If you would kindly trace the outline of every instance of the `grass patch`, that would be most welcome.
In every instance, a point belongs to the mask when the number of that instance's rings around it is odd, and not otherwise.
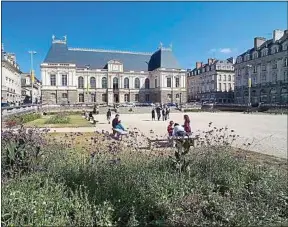
[[[42,118],[33,121],[25,124],[26,127],[36,127],[45,128],[43,127],[52,128],[56,128],[75,127],[93,127],[93,126],[90,122],[85,119],[81,118],[83,117],[79,115],[69,115],[69,117],[70,121],[66,123],[58,122],[60,123],[55,123],[54,118],[57,122],[57,115],[51,115],[49,116],[45,115],[47,116],[42,116]],[[53,121],[50,120],[53,119]]]

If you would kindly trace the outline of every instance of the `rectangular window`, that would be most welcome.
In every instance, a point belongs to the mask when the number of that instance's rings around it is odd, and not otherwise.
[[[157,79],[155,79],[155,88],[157,88]]]
[[[257,73],[257,66],[253,66],[253,73]]]
[[[67,86],[67,75],[62,75],[62,86]]]
[[[102,94],[102,102],[107,102],[107,94]]]
[[[171,94],[167,94],[168,99],[171,99],[172,95]]]
[[[284,67],[287,67],[288,65],[288,58],[285,58],[284,61]]]
[[[266,65],[262,65],[262,71],[266,71]]]
[[[96,102],[96,95],[95,94],[91,94],[91,102]]]
[[[129,98],[129,94],[125,94],[124,96],[124,100],[125,102],[129,102],[130,101]]]
[[[221,88],[221,83],[219,83],[218,87],[219,91],[223,90]]]
[[[174,85],[178,88],[180,85],[180,80],[177,76],[176,81],[176,85]]]
[[[139,102],[139,94],[135,94],[135,102]]]
[[[62,98],[67,98],[68,96],[68,94],[66,93],[62,93]]]
[[[147,94],[145,96],[145,101],[148,102],[150,101],[150,96],[151,95]]]
[[[180,95],[178,94],[176,94],[176,99],[179,99],[180,97]]]
[[[50,75],[50,85],[52,86],[56,86],[56,75]]]
[[[231,91],[231,84],[229,82],[228,87],[228,91]]]
[[[171,84],[171,78],[167,78],[167,87],[172,87]]]

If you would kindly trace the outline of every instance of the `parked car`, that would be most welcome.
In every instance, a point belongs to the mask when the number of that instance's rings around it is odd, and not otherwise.
[[[7,103],[1,103],[1,108],[5,107],[9,107],[10,105]]]
[[[169,107],[176,107],[176,103],[167,103],[166,105]]]

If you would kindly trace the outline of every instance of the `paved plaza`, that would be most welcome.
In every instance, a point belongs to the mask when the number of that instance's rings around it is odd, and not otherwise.
[[[209,122],[213,122],[213,126],[219,128],[227,126],[229,129],[233,129],[240,136],[238,140],[237,146],[241,147],[243,143],[247,143],[253,141],[250,150],[283,158],[287,158],[287,115],[281,115],[252,114],[235,113],[188,113],[191,123],[192,131],[203,130],[208,129]],[[151,136],[150,130],[154,130],[154,135],[164,136],[168,135],[166,130],[169,120],[165,121],[152,121],[150,114],[120,114],[120,119],[125,127],[132,129],[136,127],[145,135]],[[51,132],[92,132],[96,130],[106,130],[111,131],[111,124],[107,124],[106,115],[100,114],[102,115],[93,115],[98,122],[95,128],[59,128],[51,129]],[[170,113],[170,119],[178,123],[183,124],[183,117],[184,113]]]

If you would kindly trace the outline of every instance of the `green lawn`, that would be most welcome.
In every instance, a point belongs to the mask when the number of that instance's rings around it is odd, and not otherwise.
[[[71,119],[70,123],[66,124],[45,124],[46,120],[51,117],[53,116],[51,115],[49,116],[42,116],[42,118],[26,123],[25,124],[26,127],[39,127],[56,128],[75,127],[93,127],[93,124],[92,124],[81,116],[79,115],[69,115],[70,120]]]

